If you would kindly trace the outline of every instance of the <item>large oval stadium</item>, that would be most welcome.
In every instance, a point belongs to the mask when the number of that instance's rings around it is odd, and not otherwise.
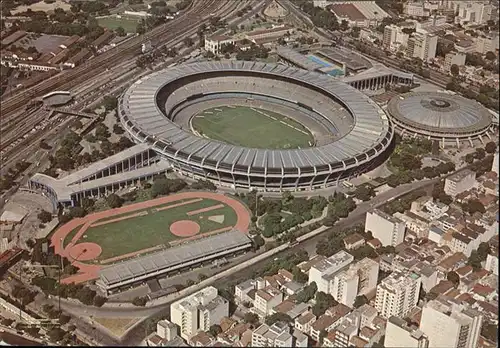
[[[183,175],[211,180],[217,184],[231,187],[254,188],[271,191],[315,189],[337,184],[341,181],[373,169],[385,161],[392,145],[394,130],[383,110],[361,92],[328,76],[282,65],[239,61],[215,61],[182,65],[151,74],[135,82],[120,98],[119,115],[123,125],[137,143],[149,143],[157,153],[170,162],[175,171]]]

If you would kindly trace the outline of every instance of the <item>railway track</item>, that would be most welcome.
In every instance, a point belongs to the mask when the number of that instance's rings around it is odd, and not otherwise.
[[[142,43],[152,39],[158,38],[160,43],[171,40],[176,37],[183,37],[187,31],[198,28],[199,25],[207,20],[212,13],[221,14],[224,10],[227,14],[233,8],[238,7],[239,3],[235,1],[227,0],[210,0],[206,1],[194,0],[192,6],[181,16],[145,34],[132,39],[121,45],[115,48],[111,49],[79,66],[74,69],[65,71],[58,75],[46,81],[20,93],[2,102],[3,115],[6,115],[25,105],[27,98],[41,95],[65,85],[75,86],[83,81],[87,81],[96,75],[110,67],[125,59],[138,54]]]
[[[11,163],[21,157],[21,153],[16,149],[23,148],[22,153],[26,153],[26,147],[32,147],[34,142],[38,143],[40,139],[44,138],[47,132],[51,132],[51,123],[45,121],[47,117],[47,112],[43,110],[38,110],[27,116],[23,111],[7,119],[3,119],[1,130],[4,135],[0,144],[1,156],[5,162]],[[78,103],[80,110],[86,106],[85,102],[92,99],[95,95],[95,90],[113,81],[115,76],[120,74],[120,72],[126,71],[135,68],[135,60],[129,60],[114,64],[112,68],[102,71],[98,78],[94,79],[89,83],[77,83],[74,79],[67,83],[62,85],[63,89],[69,90],[73,87],[77,87],[76,94],[79,94]],[[228,14],[234,13],[238,8],[246,6],[249,2],[245,1],[237,2],[229,0],[224,2],[221,7],[221,0],[212,0],[214,1],[204,2],[204,11],[198,12],[198,16],[203,16],[202,19],[206,19],[212,13],[218,16],[224,17]],[[182,41],[184,37],[190,36],[196,33],[200,22],[196,23],[192,23],[188,28],[184,30],[183,35],[177,35],[173,33],[159,40],[159,45],[168,44],[176,44]],[[218,7],[217,11],[212,10],[215,3]],[[85,81],[89,81],[87,77],[85,75]],[[122,54],[119,59],[124,59]],[[120,79],[120,75],[115,79]],[[100,82],[91,82],[96,80]]]

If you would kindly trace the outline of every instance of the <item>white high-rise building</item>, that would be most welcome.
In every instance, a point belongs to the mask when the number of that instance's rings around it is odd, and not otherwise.
[[[413,272],[400,272],[394,271],[377,286],[375,307],[382,317],[387,318],[391,316],[404,317],[417,305],[421,286],[421,277],[417,274]]]
[[[202,331],[208,331],[211,325],[219,324],[222,318],[229,315],[229,302],[225,299],[219,296],[216,288],[211,286],[199,291],[189,296],[172,303],[170,308],[171,312],[171,322],[179,326],[181,337],[188,341],[193,336]]]
[[[405,231],[405,222],[382,211],[375,208],[374,210],[366,214],[365,227],[365,232],[370,231],[372,232],[373,237],[379,239],[383,246],[390,246],[388,245],[396,246],[400,244],[404,241]]]
[[[425,30],[419,30],[412,35],[408,40],[407,50],[406,52],[408,57],[413,58],[419,58],[425,62],[431,59],[435,58],[436,54],[437,42],[438,38],[436,35],[427,33]]]
[[[330,293],[334,298],[337,301],[349,307],[352,307],[356,298],[358,289],[359,276],[354,268],[350,268],[337,273],[334,277],[331,283],[330,288]]]
[[[491,171],[497,173],[498,176],[499,174],[499,153],[498,151],[494,153],[493,161]]]
[[[417,328],[409,327],[406,321],[397,317],[391,316],[387,321],[385,334],[384,347],[389,348],[429,348],[429,341],[426,335],[422,331]]]
[[[456,173],[450,176],[445,179],[444,192],[448,195],[454,197],[459,194],[472,188],[476,183],[476,173],[468,169],[464,170]]]
[[[365,295],[376,289],[379,271],[379,263],[369,258],[364,258],[350,267],[355,271],[359,278],[358,285],[357,295]]]
[[[333,277],[332,276],[352,263],[354,259],[352,255],[342,250],[334,255],[326,259],[321,261],[315,265],[310,268],[309,273],[309,278],[308,283],[316,282],[317,287],[317,291],[321,291],[326,293],[330,293],[330,283]]]
[[[383,41],[383,46],[388,49],[392,51],[396,51],[407,46],[409,35],[403,32],[404,28],[392,24],[388,25],[384,28]]]
[[[486,1],[454,1],[454,10],[459,14],[455,18],[455,22],[464,25],[480,25],[486,23],[491,17],[492,10],[492,6]]]
[[[423,307],[420,325],[420,330],[426,334],[429,340],[429,347],[445,347],[462,348],[477,347],[482,325],[482,315],[476,310],[466,308],[464,305],[453,299],[447,298],[440,295],[437,299],[430,301]]]

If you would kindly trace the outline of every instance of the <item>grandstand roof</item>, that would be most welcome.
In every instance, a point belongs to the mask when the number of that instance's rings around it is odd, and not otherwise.
[[[161,271],[168,268],[176,269],[189,262],[197,260],[209,255],[213,255],[231,249],[243,246],[251,242],[247,235],[237,230],[227,232],[204,238],[199,239],[189,243],[167,249],[163,251],[127,261],[104,268],[100,272],[100,279],[106,285],[113,285],[134,278],[142,277],[154,272]]]
[[[390,75],[396,76],[402,78],[413,79],[414,75],[410,73],[406,73],[398,71],[394,69],[387,67],[382,64],[374,64],[373,67],[354,75],[348,76],[343,78],[342,81],[348,83],[374,78]]]
[[[487,128],[492,122],[490,112],[476,101],[456,95],[436,92],[422,92],[420,93],[408,93],[398,97],[394,97],[388,104],[388,110],[391,116],[401,123],[411,127],[428,131],[440,133],[452,133],[454,134],[475,132]]]
[[[337,47],[334,48],[324,47],[316,52],[336,62],[340,63],[344,63],[348,69],[355,71],[366,69],[370,68],[372,65],[369,60],[354,52],[349,50]]]
[[[392,136],[390,125],[386,115],[370,98],[348,85],[323,74],[280,65],[255,62],[231,61],[214,61],[182,65],[148,75],[133,84],[125,93],[120,104],[120,113],[128,130],[136,134],[141,133],[140,140],[153,144],[164,153],[176,154],[181,150],[193,157],[217,163],[235,164],[260,168],[310,168],[316,166],[336,164],[351,160],[346,166],[359,164],[354,158],[360,155],[359,162],[369,159],[366,153],[376,147],[384,148]],[[252,72],[256,74],[256,79],[262,76],[288,78],[291,84],[298,83],[322,89],[334,100],[342,105],[354,117],[354,126],[338,140],[321,146],[304,149],[276,150],[246,148],[199,137],[188,131],[182,129],[163,114],[157,104],[156,98],[165,86],[186,76],[199,75],[201,80],[205,77],[201,74],[210,72],[229,73],[234,76],[241,72]],[[326,110],[332,114],[322,115],[326,119],[336,120],[339,116],[332,110]],[[321,107],[320,105],[310,105],[311,109]],[[182,89],[187,97],[189,92]],[[270,96],[273,90],[269,85]],[[262,89],[261,94],[267,92]],[[380,147],[381,143],[386,144]]]

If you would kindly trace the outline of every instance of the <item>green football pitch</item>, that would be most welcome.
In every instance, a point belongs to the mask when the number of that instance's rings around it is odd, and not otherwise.
[[[262,109],[239,106],[223,106],[205,110],[193,117],[191,121],[191,126],[195,132],[210,139],[222,141],[234,145],[255,148],[278,149],[287,149],[306,148],[311,146],[314,142],[314,138],[307,128],[294,120],[277,113]]]

